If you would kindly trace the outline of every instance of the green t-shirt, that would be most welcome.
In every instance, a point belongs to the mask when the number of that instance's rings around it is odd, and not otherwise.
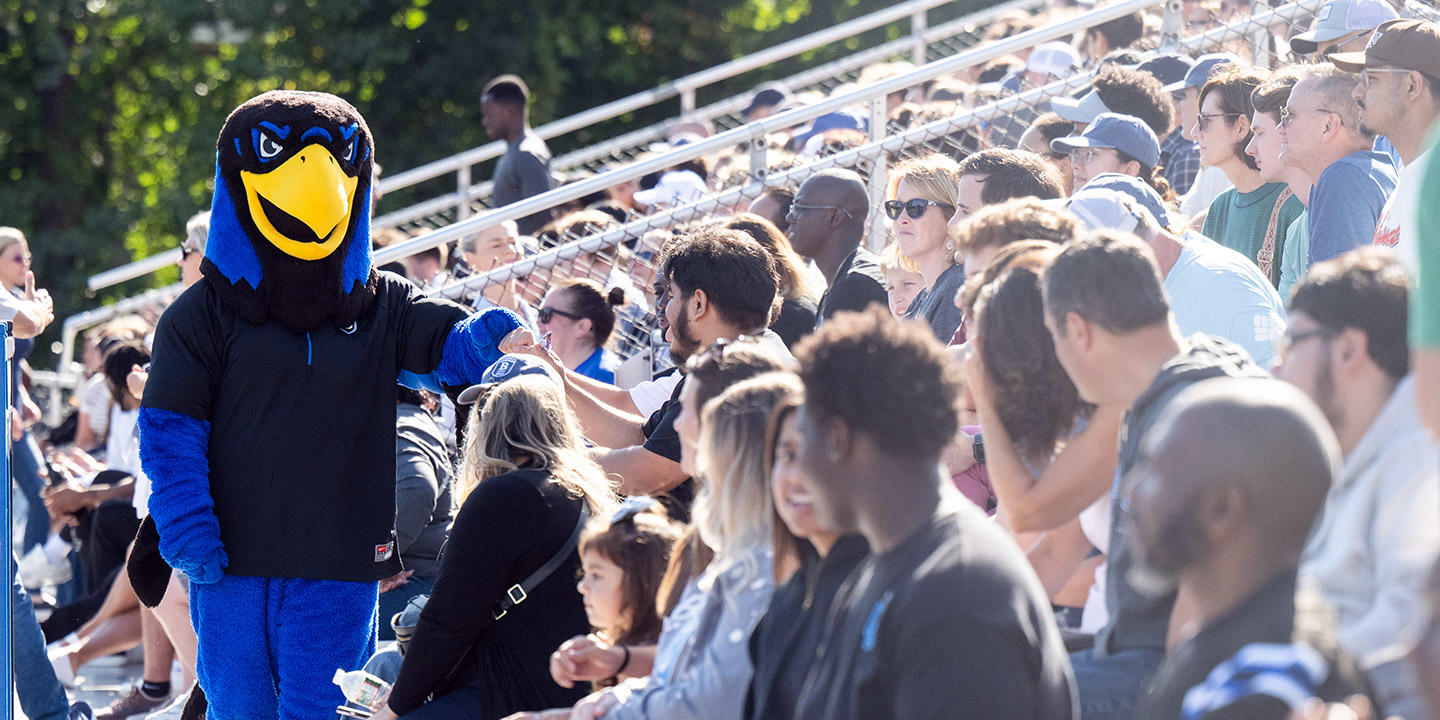
[[[1419,201],[1415,216],[1417,244],[1418,270],[1409,312],[1410,334],[1412,346],[1430,349],[1440,348],[1440,203]],[[1419,198],[1440,198],[1440,152],[1432,152],[1424,172]],[[1431,145],[1440,139],[1440,132],[1431,135]]]
[[[1308,211],[1304,211],[1287,229],[1285,239],[1285,252],[1281,269],[1281,277],[1278,290],[1282,301],[1288,306],[1291,291],[1307,271],[1309,245]]]
[[[1202,230],[1203,234],[1224,246],[1239,252],[1258,264],[1258,255],[1264,245],[1277,202],[1284,196],[1275,225],[1275,240],[1268,280],[1273,284],[1279,284],[1282,264],[1286,255],[1285,240],[1286,230],[1305,209],[1303,204],[1288,191],[1285,182],[1266,183],[1250,193],[1239,193],[1234,187],[1222,193],[1211,203]]]

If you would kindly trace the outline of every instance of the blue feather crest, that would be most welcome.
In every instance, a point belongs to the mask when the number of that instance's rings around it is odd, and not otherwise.
[[[209,233],[206,248],[206,257],[230,281],[237,284],[243,279],[253,288],[258,289],[263,276],[260,260],[249,237],[240,223],[228,185],[219,171],[218,157]]]

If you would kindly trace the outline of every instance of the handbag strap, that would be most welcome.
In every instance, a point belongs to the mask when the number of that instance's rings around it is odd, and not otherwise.
[[[492,612],[494,620],[500,620],[512,609],[526,600],[531,592],[565,562],[578,546],[580,537],[590,517],[590,509],[587,502],[582,500],[578,521],[570,536],[560,550],[541,567],[521,582],[512,586],[506,590],[505,597],[496,603]]]
[[[1277,281],[1273,274],[1275,250],[1279,228],[1278,221],[1283,206],[1295,193],[1287,186],[1279,195],[1272,211],[1262,247],[1257,254],[1257,263],[1263,275],[1273,282]]]

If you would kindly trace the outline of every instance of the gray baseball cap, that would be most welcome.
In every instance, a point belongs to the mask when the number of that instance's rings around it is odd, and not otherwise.
[[[1099,97],[1097,91],[1091,90],[1079,98],[1057,97],[1051,100],[1051,109],[1062,118],[1071,122],[1086,123],[1093,122],[1100,114],[1112,112]]]
[[[1385,22],[1400,17],[1385,0],[1329,0],[1321,8],[1311,29],[1290,38],[1290,47],[1295,53],[1308,55],[1317,51],[1321,43],[1336,39],[1352,32],[1373,29]]]

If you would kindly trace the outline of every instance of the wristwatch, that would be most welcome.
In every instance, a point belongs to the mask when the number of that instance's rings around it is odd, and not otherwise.
[[[976,464],[983,466],[986,462],[983,441],[982,437],[980,433],[976,433],[973,437],[972,452],[972,456]]]

